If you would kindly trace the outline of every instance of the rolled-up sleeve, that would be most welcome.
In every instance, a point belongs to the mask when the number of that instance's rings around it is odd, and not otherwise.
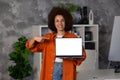
[[[83,54],[82,58],[77,58],[74,62],[75,65],[78,66],[86,59],[86,52],[84,48],[83,49]]]
[[[44,43],[42,42],[38,42],[40,43],[36,42],[35,41],[34,46],[29,46],[29,39],[26,43],[26,48],[30,50],[32,52],[42,52],[44,48]]]

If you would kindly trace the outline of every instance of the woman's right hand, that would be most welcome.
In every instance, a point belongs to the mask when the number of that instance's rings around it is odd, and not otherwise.
[[[34,46],[34,43],[37,42],[43,42],[45,40],[49,40],[49,38],[45,37],[40,36],[42,37],[36,36],[34,37],[33,38],[29,40],[29,46],[32,46],[30,47]]]
[[[33,38],[35,40],[33,41],[40,42],[41,42],[45,40],[49,40],[49,38],[45,37],[37,37],[37,36]]]

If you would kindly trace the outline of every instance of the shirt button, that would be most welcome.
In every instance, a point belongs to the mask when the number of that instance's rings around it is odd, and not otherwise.
[[[51,69],[53,69],[52,66]]]
[[[51,76],[53,75],[51,74],[50,74]]]

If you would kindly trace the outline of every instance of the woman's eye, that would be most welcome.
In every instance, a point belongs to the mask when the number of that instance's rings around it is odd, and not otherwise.
[[[56,22],[59,22],[59,20],[56,20]]]

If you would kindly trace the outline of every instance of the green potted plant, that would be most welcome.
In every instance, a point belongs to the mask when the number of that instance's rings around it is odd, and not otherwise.
[[[13,50],[9,55],[10,60],[15,64],[10,66],[9,65],[8,70],[9,74],[13,79],[22,80],[26,77],[30,76],[32,72],[32,68],[29,62],[29,59],[28,59],[30,52],[25,46],[25,44],[27,40],[25,36],[20,36],[22,37],[18,38],[18,41],[13,44]]]

